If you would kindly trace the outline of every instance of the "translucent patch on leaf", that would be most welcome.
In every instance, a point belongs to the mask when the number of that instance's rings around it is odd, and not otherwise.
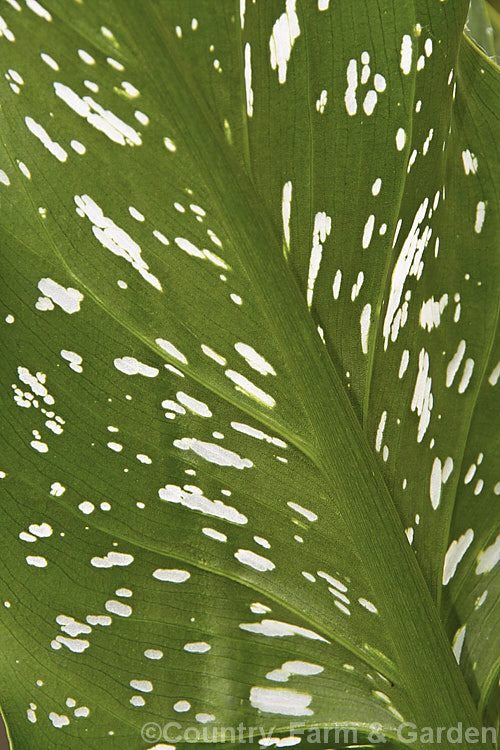
[[[276,376],[276,372],[272,366],[252,347],[250,345],[239,342],[234,345],[234,349],[244,358],[249,366],[263,375],[271,374]]]
[[[236,508],[225,504],[219,500],[211,501],[202,494],[185,490],[176,485],[167,485],[158,491],[159,496],[163,501],[179,504],[189,509],[199,511],[204,514],[208,515],[240,525],[245,525],[248,521],[247,517],[239,512]]]
[[[443,586],[446,586],[455,574],[457,568],[471,544],[474,538],[474,532],[470,527],[458,540],[454,540],[450,545],[446,553],[444,561],[442,580]]]
[[[319,674],[323,672],[324,668],[316,664],[302,661],[288,661],[282,664],[281,668],[273,670],[266,674],[266,679],[278,682],[288,682],[289,678],[294,675],[311,676]]]
[[[491,572],[500,560],[500,534],[493,544],[478,554],[477,558],[476,575],[479,575]]]
[[[113,363],[116,369],[125,374],[130,375],[135,375],[139,374],[150,378],[155,377],[159,374],[159,370],[155,367],[151,367],[139,361],[135,358],[126,356],[127,357],[118,358],[114,359]]]
[[[272,571],[275,567],[275,564],[268,559],[249,550],[242,549],[238,549],[234,556],[238,561],[260,572]]]
[[[72,314],[79,311],[81,302],[85,296],[72,287],[65,288],[50,278],[42,278],[38,283],[38,288],[43,294],[67,313]]]
[[[74,195],[74,200],[77,207],[92,223],[92,232],[102,246],[109,250],[114,254],[125,259],[140,274],[142,278],[158,290],[162,291],[161,282],[149,270],[149,266],[142,257],[142,252],[141,248],[126,231],[119,227],[108,217],[104,216],[103,211],[89,195]]]
[[[300,30],[298,18],[296,11],[296,0],[286,0],[286,12],[281,15],[274,24],[272,34],[269,41],[271,66],[274,71],[278,67],[278,77],[280,85],[286,82],[287,64],[290,59],[292,49],[295,42],[300,34]]]
[[[299,635],[305,638],[313,640],[319,640],[328,643],[325,638],[311,630],[280,621],[265,619],[258,623],[240,623],[239,628],[245,631],[269,637],[285,637]]]
[[[308,707],[312,700],[312,695],[301,693],[288,689],[284,689],[252,687],[250,693],[250,702],[252,706],[264,712],[284,715],[289,716],[311,716],[314,712]]]
[[[269,407],[274,407],[276,403],[273,397],[262,390],[244,376],[233,370],[226,370],[225,375],[236,385],[236,389],[248,396]]]

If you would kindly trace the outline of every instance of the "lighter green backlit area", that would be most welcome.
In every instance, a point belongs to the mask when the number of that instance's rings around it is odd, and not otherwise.
[[[357,730],[357,746],[407,746],[399,726],[496,726],[498,719],[499,473],[491,415],[498,410],[498,147],[495,130],[499,106],[499,68],[462,35],[468,3],[372,0],[343,5],[331,0],[219,0],[209,7],[194,0],[133,0],[119,7],[112,1],[6,0],[0,8],[0,118],[0,231],[5,258],[0,324],[3,345],[0,486],[2,492],[1,669],[0,703],[14,750],[183,748],[190,737],[220,748],[309,747],[314,731],[318,749],[331,747],[336,729]],[[418,733],[410,747],[427,748],[430,740]],[[290,722],[305,733],[302,740],[290,736]],[[176,722],[173,734],[161,734],[167,722]],[[456,746],[444,736],[439,747]],[[489,734],[480,747],[493,748]]]

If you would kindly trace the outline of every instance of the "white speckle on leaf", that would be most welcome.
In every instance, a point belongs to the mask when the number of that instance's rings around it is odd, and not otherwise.
[[[342,272],[339,268],[335,274],[334,281],[332,287],[332,291],[334,299],[338,299],[340,291],[341,284],[342,278]]]
[[[237,342],[234,347],[237,352],[244,358],[249,366],[263,375],[271,374],[276,376],[276,372],[272,366],[251,346],[241,342]]]
[[[199,511],[204,514],[225,520],[235,524],[244,525],[248,522],[247,517],[239,512],[236,508],[225,504],[219,500],[211,501],[203,495],[197,492],[191,492],[176,485],[167,485],[158,491],[159,496],[163,501],[179,504],[189,509]]]
[[[45,129],[31,117],[26,116],[25,121],[26,125],[30,131],[57,160],[64,163],[68,158],[68,154],[60,144],[52,140]]]
[[[60,715],[55,712],[49,712],[49,718],[52,724],[56,728],[61,728],[65,726],[69,725],[70,721],[66,715]]]
[[[206,404],[188,395],[181,391],[178,391],[176,395],[179,402],[193,413],[206,418],[212,417],[212,413]]]
[[[363,308],[360,318],[361,336],[361,346],[363,354],[368,354],[368,338],[371,319],[371,304],[367,303]]]
[[[222,542],[227,542],[227,535],[223,533],[209,527],[205,527],[201,530],[203,534],[217,541]]]
[[[468,149],[462,152],[462,159],[465,175],[476,174],[478,169],[478,161],[476,156]]]
[[[42,278],[38,284],[38,289],[53,302],[66,312],[71,314],[79,311],[81,302],[85,296],[77,290],[70,287],[66,288],[49,278]]]
[[[312,699],[311,695],[287,689],[252,687],[250,693],[250,702],[252,707],[264,712],[271,713],[280,714],[288,716],[309,716],[313,715],[313,711],[308,707]]]
[[[500,534],[493,544],[478,554],[477,558],[476,575],[479,575],[491,572],[500,560]]]
[[[462,377],[458,386],[458,393],[460,394],[464,393],[468,386],[470,382],[475,364],[473,359],[469,358],[465,361]]]
[[[191,576],[191,575],[188,571],[176,569],[157,569],[152,574],[155,579],[166,582],[183,583],[187,581]]]
[[[247,42],[245,45],[245,67],[244,71],[246,92],[246,109],[248,118],[253,116],[253,109],[254,95],[252,87],[252,78],[251,55],[251,45]]]
[[[369,90],[366,95],[364,99],[363,105],[363,109],[366,115],[370,116],[373,112],[377,103],[377,94],[375,90]]]
[[[375,444],[375,448],[377,452],[380,452],[382,446],[383,436],[384,431],[387,417],[387,411],[384,410],[381,415],[379,423],[377,430]]]
[[[438,302],[435,301],[433,297],[423,302],[420,312],[419,318],[420,326],[425,329],[426,327],[429,332],[435,327],[439,327],[441,320],[441,316],[448,303],[448,295],[444,293]]]
[[[348,64],[346,74],[348,87],[346,88],[344,99],[347,112],[350,116],[356,115],[357,110],[356,91],[358,84],[357,62],[356,59],[351,59]]]
[[[442,484],[442,466],[441,461],[437,456],[433,463],[430,478],[430,497],[432,506],[435,511],[438,508],[440,503]]]
[[[303,507],[297,503],[289,501],[287,504],[291,509],[304,516],[308,521],[314,522],[318,520],[318,515],[312,511]]]
[[[41,18],[49,22],[53,21],[50,13],[36,0],[26,0],[26,4],[28,8]]]
[[[108,217],[104,216],[102,209],[87,194],[74,196],[75,203],[92,224],[92,232],[102,246],[111,251],[114,255],[124,258],[141,276],[147,282],[160,291],[162,287],[159,281],[149,270],[149,266],[142,257],[142,251],[140,247],[127,232],[118,226]]]
[[[419,369],[411,404],[411,410],[416,412],[420,418],[418,426],[417,442],[421,442],[424,436],[431,419],[431,412],[433,404],[433,397],[431,392],[432,380],[428,375],[429,369],[429,356],[423,347],[419,355]]]
[[[161,338],[156,338],[155,341],[159,346],[171,356],[179,361],[184,364],[188,364],[188,361],[184,354],[177,349],[172,343]]]
[[[113,363],[116,369],[127,375],[135,375],[139,374],[150,378],[155,377],[159,374],[159,370],[155,367],[151,367],[139,361],[135,358],[126,356],[127,357],[118,358],[114,359]]]
[[[300,34],[300,30],[298,18],[296,11],[296,0],[286,0],[286,10],[277,20],[274,24],[272,34],[269,41],[271,66],[273,70],[278,69],[278,77],[280,85],[286,82],[287,64],[289,62],[293,46]]]
[[[239,549],[234,555],[237,560],[243,564],[253,568],[260,572],[272,571],[275,567],[275,564],[268,559],[249,550]]]
[[[453,639],[452,648],[455,657],[458,664],[460,663],[461,654],[465,638],[466,630],[466,625],[462,625],[456,632]]]
[[[298,635],[313,640],[319,640],[328,643],[326,639],[313,631],[281,621],[265,619],[258,623],[240,623],[239,628],[245,631],[270,637],[284,637]]]
[[[292,189],[292,182],[288,181],[283,185],[282,200],[282,217],[284,238],[287,250],[288,252],[290,248],[290,226],[289,226],[291,211]]]
[[[375,221],[375,217],[372,213],[368,218],[366,222],[364,227],[362,241],[362,245],[363,249],[367,249],[369,247],[372,237],[374,226]]]
[[[274,407],[276,402],[273,397],[262,390],[244,376],[233,370],[226,370],[225,374],[236,386],[237,390],[269,407]]]
[[[476,213],[474,229],[475,233],[480,233],[482,230],[484,222],[486,211],[486,206],[484,201],[478,201],[476,208]]]
[[[405,145],[406,141],[406,133],[404,129],[400,127],[397,131],[396,136],[396,147],[398,151],[402,151]]]
[[[151,682],[147,680],[131,680],[129,684],[132,688],[141,692],[149,693],[153,691],[153,686]]]
[[[47,567],[47,561],[44,557],[40,556],[27,556],[26,559],[27,564],[38,568],[42,568]]]
[[[317,212],[314,221],[312,249],[310,256],[307,289],[307,303],[310,308],[312,304],[315,282],[318,274],[322,256],[323,244],[331,231],[331,218],[324,212]]]
[[[458,540],[454,540],[449,547],[446,553],[444,561],[442,582],[445,587],[455,574],[458,565],[463,558],[466,552],[472,543],[474,537],[474,533],[472,529],[468,529]]]
[[[412,57],[412,40],[411,35],[405,34],[402,39],[400,57],[400,67],[404,75],[408,75],[411,71]]]
[[[55,71],[59,71],[59,66],[57,62],[49,55],[46,53],[41,53],[40,56],[43,61],[44,62]]]
[[[109,612],[117,615],[123,617],[129,617],[132,613],[132,608],[128,605],[122,603],[115,600],[108,600],[105,604],[105,609]]]
[[[488,382],[491,386],[495,386],[497,383],[500,376],[500,361],[499,361],[494,368],[489,376],[488,381]]]

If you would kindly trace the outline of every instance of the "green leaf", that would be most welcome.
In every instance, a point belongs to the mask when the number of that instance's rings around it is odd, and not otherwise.
[[[490,416],[497,404],[498,258],[493,255],[497,228],[498,148],[492,125],[498,109],[498,69],[462,36],[467,3],[371,3],[219,2],[211,8],[195,2],[44,2],[10,0],[2,6],[1,45],[7,62],[1,101],[0,191],[2,244],[8,261],[4,280],[3,463],[2,685],[0,699],[14,748],[144,748],[162,737],[140,734],[146,723],[207,730],[197,741],[224,744],[224,727],[245,727],[229,745],[248,745],[250,727],[282,739],[295,728],[356,731],[358,746],[376,746],[375,730],[400,746],[402,722],[421,727],[496,724],[498,556],[490,509],[499,484]],[[328,748],[334,735],[316,740]],[[429,745],[418,735],[412,747]]]

